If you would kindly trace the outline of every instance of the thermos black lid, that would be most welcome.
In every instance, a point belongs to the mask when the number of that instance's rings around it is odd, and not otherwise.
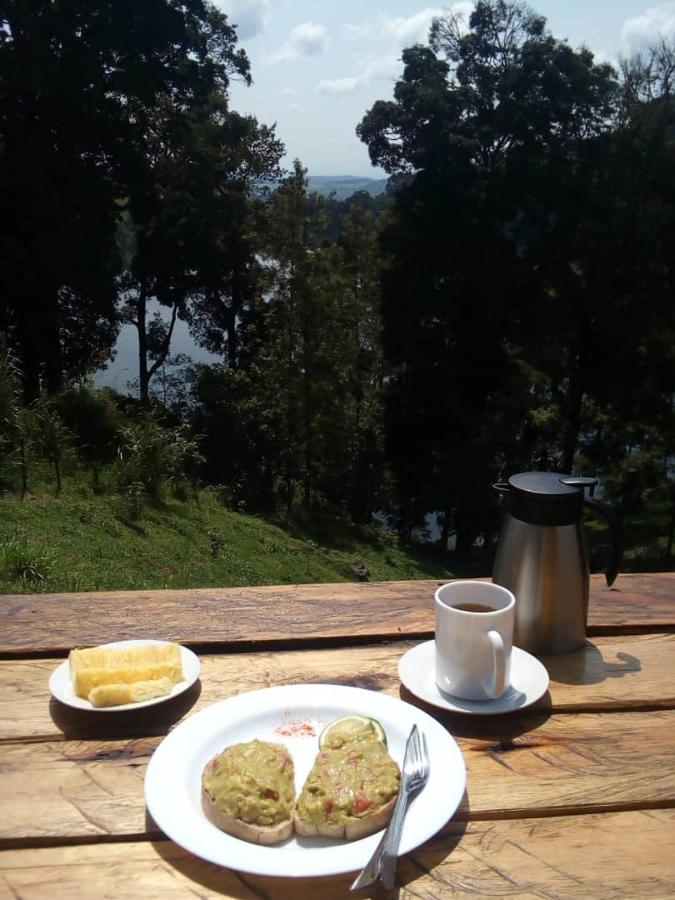
[[[509,510],[514,517],[528,523],[549,526],[559,526],[573,524],[581,520],[584,499],[583,488],[597,485],[597,478],[579,478],[558,473],[544,472],[526,472],[509,477],[507,491]]]

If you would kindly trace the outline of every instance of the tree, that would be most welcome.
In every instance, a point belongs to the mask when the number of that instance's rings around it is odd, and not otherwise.
[[[581,145],[599,138],[611,127],[616,82],[610,66],[596,65],[588,50],[575,51],[546,32],[545,21],[520,3],[480,0],[470,16],[468,31],[454,14],[437,19],[431,29],[431,47],[416,46],[403,52],[404,73],[394,90],[394,102],[377,101],[356,130],[368,146],[372,161],[390,172],[415,176],[396,193],[392,220],[384,230],[385,268],[383,278],[384,349],[391,375],[388,384],[388,448],[397,475],[403,533],[426,511],[441,510],[446,528],[456,531],[458,549],[468,550],[477,535],[492,528],[494,513],[488,494],[501,465],[522,455],[523,428],[531,400],[523,365],[533,344],[556,333],[555,312],[543,302],[554,295],[544,290],[534,249],[556,215]]]
[[[110,356],[117,330],[115,279],[121,265],[114,233],[126,197],[151,194],[152,167],[147,157],[150,128],[162,103],[181,113],[203,103],[214,91],[225,94],[230,76],[249,78],[246,55],[236,48],[236,34],[222,13],[199,0],[148,0],[142,3],[96,0],[83,4],[67,0],[7,0],[0,11],[0,222],[0,281],[2,293],[0,329],[8,333],[23,370],[26,397],[34,398],[44,386],[49,392],[59,388],[65,376],[78,378]]]
[[[323,491],[346,506],[353,521],[361,524],[370,522],[373,514],[386,500],[384,485],[383,385],[384,377],[380,309],[380,258],[379,236],[371,206],[361,195],[354,195],[344,203],[346,209],[338,242],[343,280],[342,292],[337,311],[337,356],[335,360],[336,375],[343,373],[344,392],[338,403],[342,426],[337,434],[330,437],[326,451],[331,462]],[[329,474],[335,470],[345,474],[337,480]],[[340,456],[333,461],[337,450]]]
[[[297,161],[293,171],[271,195],[261,214],[261,267],[258,296],[249,311],[246,330],[242,331],[238,364],[202,368],[197,380],[197,429],[204,434],[207,478],[227,484],[232,503],[270,509],[280,505],[288,516],[298,505],[308,511],[328,502],[335,509],[347,511],[355,521],[368,522],[381,491],[382,441],[380,392],[382,376],[378,310],[378,251],[373,215],[356,202],[339,213],[346,226],[337,244],[327,241],[323,199],[308,193],[305,172]]]
[[[250,234],[248,190],[253,181],[276,172],[282,148],[269,128],[229,110],[225,93],[215,92],[187,110],[177,110],[169,104],[160,110],[148,135],[149,183],[138,196],[132,193],[129,202],[133,239],[128,271],[122,282],[123,317],[137,328],[139,343],[139,391],[142,402],[148,404],[150,380],[164,363],[169,352],[175,323],[179,317],[190,322],[197,338],[212,351],[227,350],[231,364],[236,364],[238,326],[251,296],[256,263]],[[170,313],[168,322],[158,313],[148,320],[149,301],[155,300]]]

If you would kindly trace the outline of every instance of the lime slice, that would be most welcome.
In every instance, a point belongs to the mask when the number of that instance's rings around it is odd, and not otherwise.
[[[355,714],[342,717],[330,723],[321,733],[319,737],[319,745],[320,749],[340,747],[349,740],[379,740],[387,747],[387,739],[385,731],[380,722],[371,717]]]

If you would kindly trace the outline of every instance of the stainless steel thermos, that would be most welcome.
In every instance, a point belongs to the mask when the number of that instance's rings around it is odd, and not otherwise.
[[[578,478],[550,472],[527,472],[512,476],[508,481],[494,486],[506,502],[507,510],[498,543],[493,572],[493,581],[511,590],[516,598],[514,644],[532,653],[547,654],[565,653],[580,647],[585,642],[589,589],[589,561],[582,520],[583,508],[587,507],[600,515],[609,524],[612,536],[612,551],[606,574],[607,585],[611,585],[618,574],[622,557],[618,525],[610,510],[596,500],[584,496],[584,488],[598,484],[594,478]]]

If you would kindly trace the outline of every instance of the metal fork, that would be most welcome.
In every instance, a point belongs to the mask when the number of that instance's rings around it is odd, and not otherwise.
[[[386,889],[394,888],[397,855],[404,819],[410,798],[420,791],[427,781],[429,774],[429,757],[425,735],[418,730],[416,723],[412,728],[406,744],[402,773],[401,786],[391,818],[382,838],[370,860],[353,883],[350,890],[354,891],[374,883],[379,879]]]

